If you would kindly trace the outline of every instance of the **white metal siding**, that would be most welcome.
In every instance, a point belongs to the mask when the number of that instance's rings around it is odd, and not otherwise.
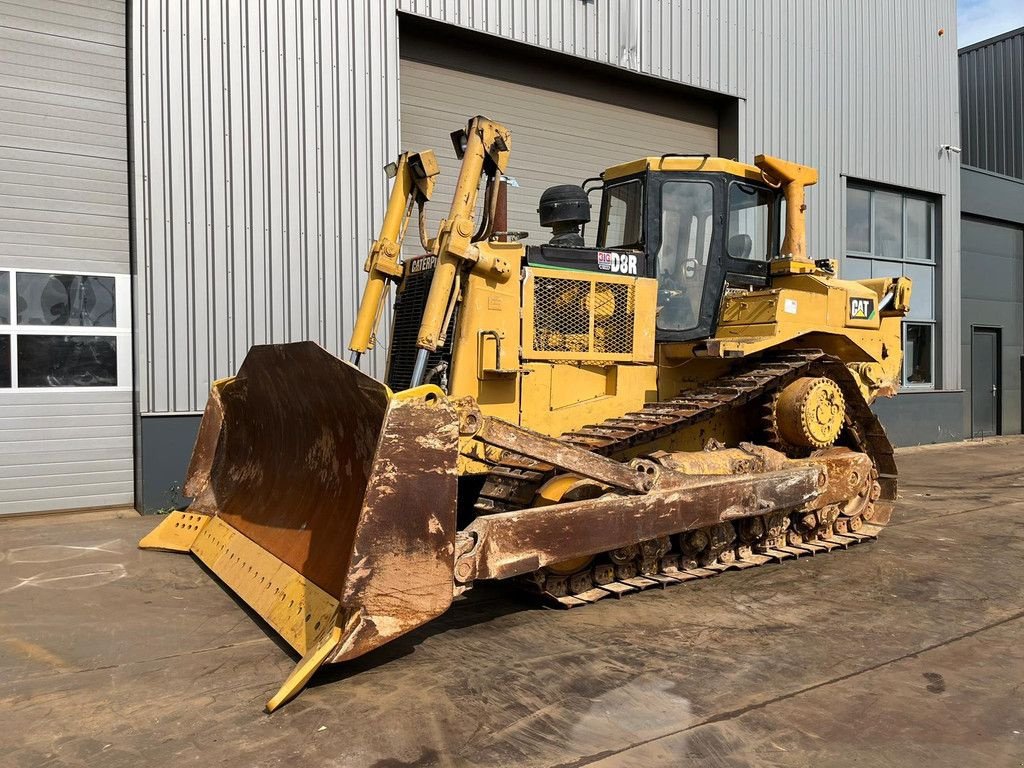
[[[116,505],[131,505],[133,500],[132,428],[130,393],[117,392],[89,393],[86,398],[77,393],[21,393],[0,395],[0,515]]]
[[[87,271],[129,273],[125,29],[125,0],[49,0],[45,3],[0,0],[0,191],[0,267],[72,272]],[[74,392],[0,392],[0,515],[133,503],[131,392],[92,392],[84,389]]]
[[[251,342],[311,337],[337,353],[345,348],[361,284],[361,264],[383,210],[387,189],[379,169],[399,152],[399,50],[396,10],[666,80],[739,97],[739,149],[744,160],[761,151],[818,165],[823,181],[809,194],[811,247],[818,256],[838,256],[844,247],[843,175],[942,195],[943,387],[959,386],[959,161],[938,147],[958,142],[955,0],[869,0],[847,3],[812,0],[592,0],[363,0],[352,4],[305,0],[176,3],[169,0],[140,0],[134,15],[136,190],[140,276],[139,308],[142,412],[189,412],[201,409],[211,378],[233,372]],[[379,373],[382,354],[370,361]]]
[[[537,207],[541,193],[552,185],[578,183],[614,165],[648,155],[661,155],[669,148],[685,148],[687,152],[717,154],[717,127],[682,121],[661,115],[425,63],[401,59],[401,85],[402,149],[436,149],[441,173],[429,210],[430,230],[435,232],[439,219],[448,214],[459,166],[450,145],[449,133],[465,124],[466,118],[480,113],[509,127],[512,137],[511,163],[507,171],[521,186],[508,188],[508,229],[530,232],[529,243],[545,242],[552,234],[539,226]],[[710,108],[706,108],[708,123],[716,120]]]

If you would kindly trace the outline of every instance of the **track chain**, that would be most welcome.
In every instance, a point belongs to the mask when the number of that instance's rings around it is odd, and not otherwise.
[[[853,375],[842,361],[814,349],[773,351],[747,360],[729,375],[668,400],[647,404],[643,409],[568,433],[559,439],[603,455],[612,455],[652,442],[750,402],[765,399],[801,376],[827,376],[838,383],[847,402],[846,435],[851,448],[867,453],[874,463],[881,492],[866,512],[847,519],[839,514],[808,521],[781,512],[767,518],[752,518],[674,536],[662,542],[646,542],[601,556],[608,560],[571,576],[554,576],[541,570],[522,579],[531,587],[563,607],[576,607],[610,596],[621,597],[632,592],[715,576],[720,573],[846,547],[875,538],[889,517],[896,494],[896,469],[892,446],[878,420],[863,397]],[[488,475],[475,508],[480,515],[522,508],[532,504],[538,490],[556,471],[551,466],[521,455],[509,454]]]

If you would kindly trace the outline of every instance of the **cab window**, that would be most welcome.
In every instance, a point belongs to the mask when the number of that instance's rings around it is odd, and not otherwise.
[[[628,182],[612,185],[605,188],[602,200],[601,217],[597,244],[598,248],[633,248],[642,244],[643,190],[640,180],[635,179]]]
[[[770,258],[770,223],[771,211],[776,195],[761,187],[733,181],[729,187],[729,213],[728,236],[726,244],[728,255],[734,258],[764,261]]]
[[[700,181],[667,181],[661,187],[661,242],[656,256],[658,275],[658,328],[679,331],[690,330],[698,326],[714,226],[714,189],[711,183]]]

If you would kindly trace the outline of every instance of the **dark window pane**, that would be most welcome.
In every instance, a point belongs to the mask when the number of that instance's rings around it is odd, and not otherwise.
[[[661,244],[656,255],[659,293],[657,323],[658,328],[670,330],[687,330],[698,327],[705,278],[709,260],[712,231],[715,225],[714,189],[711,184],[701,181],[668,181],[663,184],[661,194],[662,223]]]
[[[19,335],[17,345],[18,387],[68,387],[117,386],[117,361],[116,336],[55,336]]]
[[[934,258],[933,249],[933,227],[934,203],[911,198],[906,198],[906,247],[905,258],[910,259],[930,260]]]
[[[935,293],[934,278],[935,268],[931,265],[908,264],[903,265],[904,275],[908,277],[913,281],[911,306],[908,315],[908,319],[915,319],[930,320],[935,319],[934,308],[934,299]]]
[[[0,335],[0,388],[11,388],[11,383],[10,351],[11,339],[9,335]]]
[[[847,215],[846,224],[847,250],[867,253],[871,251],[870,230],[870,191],[856,188],[847,188]]]
[[[767,260],[769,247],[769,217],[774,195],[756,187],[732,182],[729,188],[729,236],[727,242],[728,254],[734,258],[760,260]]]
[[[605,188],[602,206],[602,218],[599,229],[598,245],[605,248],[622,247],[633,247],[639,245],[642,239],[642,222],[643,210],[642,185],[637,180]]]
[[[932,369],[932,336],[933,326],[928,325],[906,324],[906,341],[904,353],[904,365],[907,384],[920,385],[929,385],[934,383]]]
[[[116,326],[115,279],[110,277],[52,274],[18,273],[17,278],[17,323],[23,325],[111,327]]]
[[[10,324],[10,277],[8,272],[0,272],[0,324]]]
[[[874,195],[873,216],[874,240],[874,255],[888,258],[903,259],[903,195],[887,192],[875,191]]]

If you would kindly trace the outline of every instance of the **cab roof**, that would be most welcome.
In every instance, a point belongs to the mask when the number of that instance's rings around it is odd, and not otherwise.
[[[604,171],[602,178],[607,181],[648,171],[678,172],[682,171],[699,172],[720,172],[753,181],[764,181],[761,170],[755,166],[723,158],[698,156],[668,156],[662,157],[652,156],[643,158],[614,166]]]

